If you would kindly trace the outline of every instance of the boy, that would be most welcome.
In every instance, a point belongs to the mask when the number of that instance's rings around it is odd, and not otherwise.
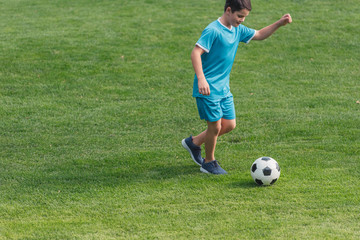
[[[217,137],[229,132],[235,128],[236,124],[233,97],[230,91],[229,84],[229,76],[235,57],[239,42],[249,43],[252,40],[262,40],[267,38],[280,27],[292,22],[290,14],[284,15],[281,19],[270,25],[257,31],[241,25],[251,10],[251,4],[250,0],[226,0],[223,15],[217,20],[209,24],[202,33],[191,54],[191,58],[195,73],[193,88],[193,98],[195,96],[200,118],[207,120],[207,129],[196,136],[187,138],[182,140],[183,147],[188,150],[194,162],[201,166],[200,170],[205,173],[218,174],[226,174],[227,172],[221,168],[215,158],[215,149]],[[205,158],[202,158],[200,146],[205,142]]]

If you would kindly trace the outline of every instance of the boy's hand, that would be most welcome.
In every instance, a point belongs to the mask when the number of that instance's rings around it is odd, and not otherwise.
[[[285,15],[280,18],[282,19],[280,19],[274,23],[257,31],[256,32],[254,38],[253,36],[253,40],[263,40],[267,38],[271,35],[279,28],[288,24],[292,22],[292,19],[290,14],[285,14]]]
[[[286,15],[282,16],[283,17],[279,20],[281,24],[281,26],[284,26],[292,22],[292,19],[290,14],[284,14]]]
[[[198,79],[198,85],[199,93],[203,95],[210,95],[210,90],[209,85],[205,78],[201,79]]]

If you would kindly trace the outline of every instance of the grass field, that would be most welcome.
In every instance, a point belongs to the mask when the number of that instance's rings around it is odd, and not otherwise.
[[[203,29],[222,14],[224,0],[195,1],[137,0],[0,0],[0,105],[0,239],[255,239],[360,239],[360,103],[360,30],[360,6],[358,0],[280,0],[276,1],[252,0],[253,10],[244,24],[258,30],[289,12],[293,18],[293,24],[280,29],[269,39],[240,46],[231,75],[231,88],[234,95],[237,117],[237,129],[219,139],[216,156],[229,174],[225,176],[209,176],[200,172],[180,143],[182,139],[203,130],[207,125],[199,119],[194,100],[191,96],[193,76],[190,54]],[[271,187],[257,187],[251,178],[249,169],[253,161],[262,156],[271,156],[279,162],[282,172],[279,181]]]

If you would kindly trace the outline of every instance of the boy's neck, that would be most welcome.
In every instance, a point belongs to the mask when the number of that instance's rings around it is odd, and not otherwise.
[[[232,26],[225,15],[224,13],[220,18],[219,20],[223,25],[229,29],[233,28],[232,27]]]

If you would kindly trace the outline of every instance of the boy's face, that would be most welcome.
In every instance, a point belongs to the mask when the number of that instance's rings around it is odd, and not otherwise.
[[[232,12],[230,6],[226,11],[228,15],[230,23],[233,27],[238,27],[243,21],[244,23],[245,17],[249,15],[249,11],[247,9],[243,9],[238,11]]]

